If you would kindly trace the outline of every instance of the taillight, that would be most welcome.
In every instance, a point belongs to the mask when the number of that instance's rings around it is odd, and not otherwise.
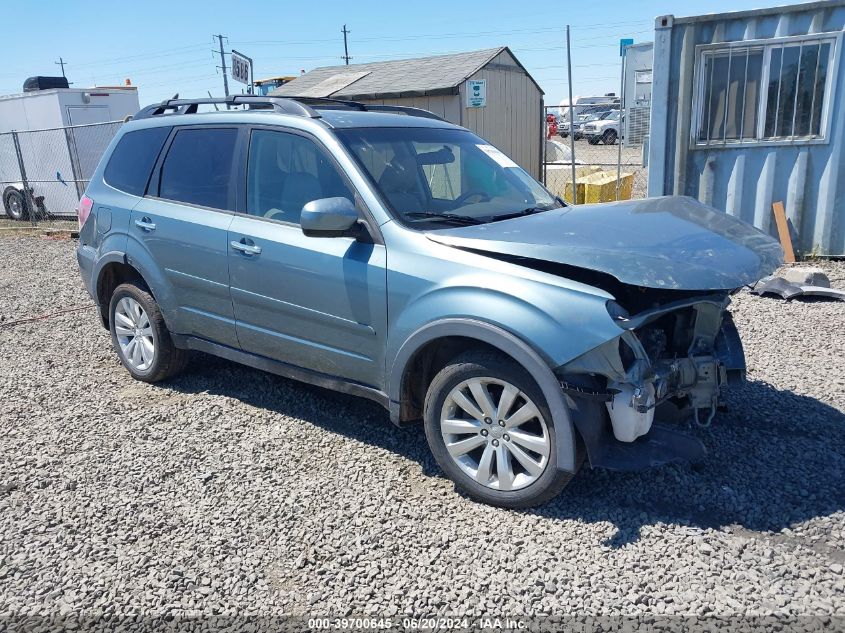
[[[78,214],[79,227],[82,228],[90,214],[94,203],[93,199],[84,194],[80,200],[77,212]]]

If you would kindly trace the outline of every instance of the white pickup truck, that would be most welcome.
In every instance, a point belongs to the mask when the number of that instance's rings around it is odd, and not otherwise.
[[[608,145],[613,145],[620,137],[620,110],[614,110],[603,119],[589,122],[582,127],[582,134],[587,139],[590,144],[594,145],[602,142]]]

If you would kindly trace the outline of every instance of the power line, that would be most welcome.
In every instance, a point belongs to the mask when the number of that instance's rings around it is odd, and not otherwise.
[[[477,31],[465,32],[418,34],[386,38],[382,35],[355,39],[357,42],[384,41],[397,42],[418,39],[434,40],[443,39],[480,37],[497,36],[508,36],[519,33],[531,35],[538,33],[559,32],[561,27],[550,27],[536,28],[532,27],[520,29],[511,29],[499,31]],[[335,41],[330,39],[323,40],[313,39],[305,41],[273,40],[259,40],[239,41],[231,42],[236,45],[268,45],[275,44],[291,46],[304,45]],[[650,24],[652,20],[635,20],[637,21],[596,23],[573,27],[574,31],[582,30],[605,29],[609,27],[616,27],[630,25],[641,25]],[[622,33],[626,35],[631,33]]]
[[[417,34],[385,38],[381,36],[358,38],[357,42],[369,42],[373,41],[390,42],[424,39],[429,40],[446,40],[454,38],[469,38],[499,36],[529,35],[559,31],[558,26],[537,28],[512,29],[505,31],[474,31],[445,33]],[[193,44],[165,49],[157,49],[149,53],[141,53],[119,57],[111,57],[101,60],[91,60],[74,64],[75,69],[113,66],[133,61],[143,61],[187,55],[204,48],[205,44]],[[312,39],[305,41],[270,40],[239,41],[234,44],[303,46],[336,41],[332,39]],[[608,30],[629,25],[649,24],[651,20],[637,20],[633,21],[595,23],[582,25],[573,25],[573,32],[594,29]],[[330,60],[325,56],[302,56],[286,58],[301,60]],[[394,57],[394,55],[371,54],[358,57],[378,58]],[[0,73],[0,77],[17,76],[18,73]],[[649,30],[623,34],[632,35],[653,32]],[[574,49],[601,46],[594,44],[589,46],[573,46]],[[130,75],[139,72],[121,70],[121,74]],[[346,42],[344,60],[349,56]],[[598,36],[592,33],[589,39],[594,39]],[[346,34],[351,32],[344,27]],[[414,55],[430,53],[411,53]],[[523,50],[541,50],[535,48]],[[515,49],[522,48],[517,45]]]
[[[341,58],[345,60],[345,64],[348,65],[351,58],[348,52],[348,47],[347,36],[351,31],[347,30],[345,23],[342,30],[344,43],[344,56]]]
[[[124,63],[124,62],[131,61],[154,59],[164,57],[169,57],[187,54],[205,48],[208,44],[195,44],[191,45],[169,49],[158,49],[153,53],[143,53],[121,57],[111,57],[106,60],[97,60],[74,64],[74,68],[80,68],[94,66],[106,66]]]

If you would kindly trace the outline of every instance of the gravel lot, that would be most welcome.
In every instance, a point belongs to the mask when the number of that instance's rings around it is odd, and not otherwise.
[[[306,615],[497,615],[503,617],[574,614],[845,615],[845,302],[784,302],[741,293],[732,308],[746,346],[750,381],[708,431],[699,431],[711,454],[703,467],[670,466],[637,475],[584,470],[557,500],[535,511],[515,512],[478,505],[457,494],[430,457],[421,429],[396,429],[378,406],[207,357],[197,358],[186,376],[156,387],[134,382],[120,366],[91,308],[0,329],[0,627],[5,616],[83,613]],[[2,236],[0,244],[0,323],[88,303],[74,258],[75,241]],[[845,287],[845,264],[823,263],[836,286]]]

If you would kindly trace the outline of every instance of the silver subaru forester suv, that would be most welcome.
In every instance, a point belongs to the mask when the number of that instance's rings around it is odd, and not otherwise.
[[[239,96],[221,100],[172,100],[145,108],[123,127],[106,152],[80,204],[79,266],[121,362],[135,379],[155,383],[182,371],[191,351],[202,352],[382,403],[397,425],[422,420],[429,445],[442,470],[473,499],[511,508],[540,504],[558,494],[586,459],[594,468],[637,469],[679,460],[702,460],[705,447],[677,421],[711,422],[724,389],[744,380],[744,352],[727,308],[733,291],[772,272],[782,259],[779,244],[755,228],[687,197],[672,197],[568,207],[495,147],[468,131],[421,110],[320,99]],[[226,110],[202,112],[223,103]]]

